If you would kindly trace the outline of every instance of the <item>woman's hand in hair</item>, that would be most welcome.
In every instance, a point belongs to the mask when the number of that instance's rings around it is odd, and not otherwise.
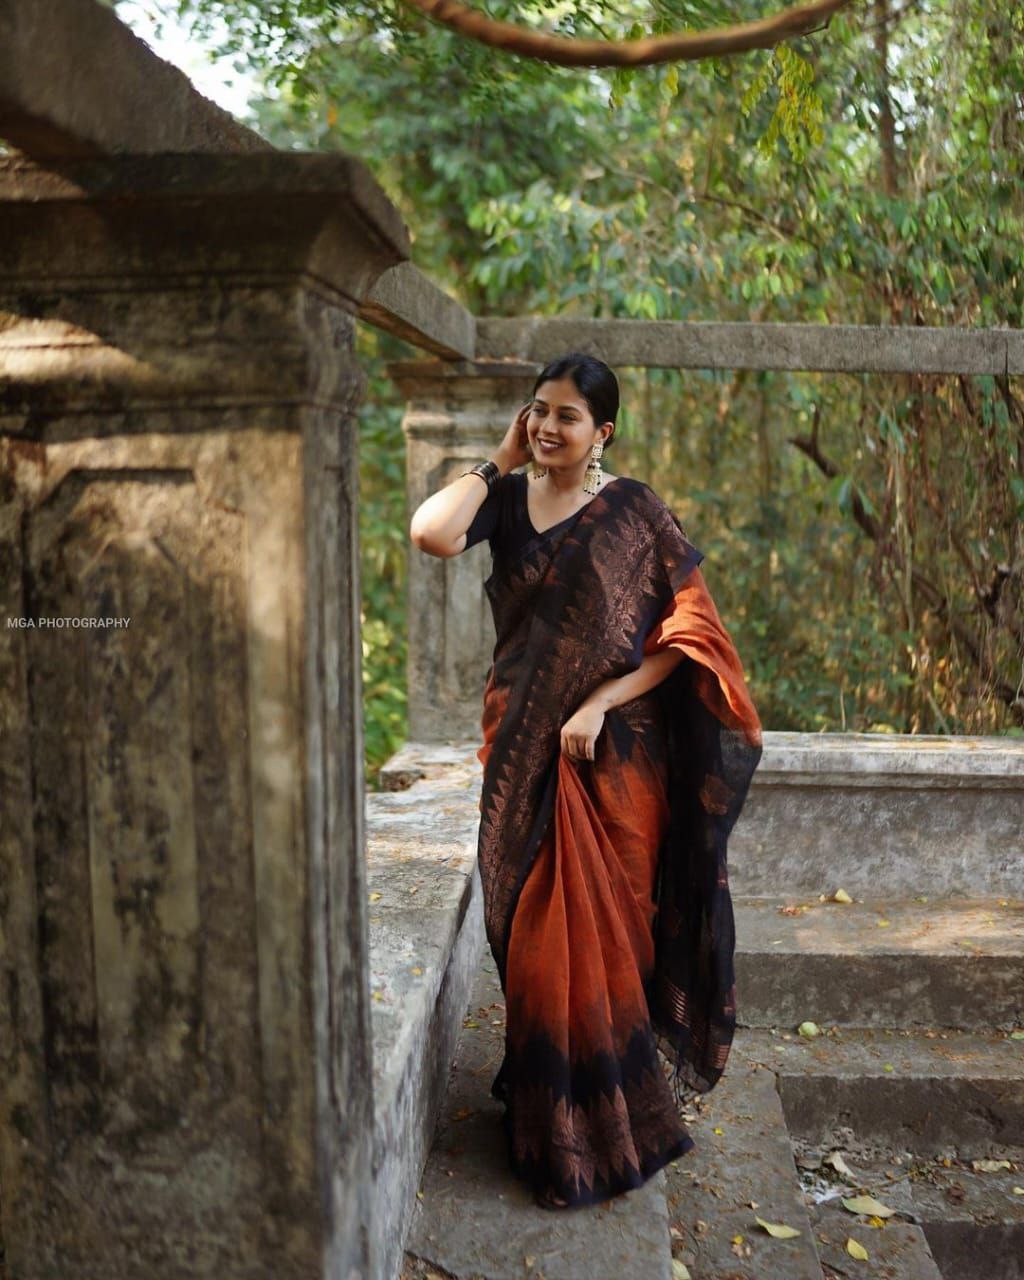
[[[498,448],[493,456],[500,466],[502,460],[507,464],[503,469],[507,471],[513,470],[530,462],[533,456],[528,445],[526,424],[532,400],[519,408]]]

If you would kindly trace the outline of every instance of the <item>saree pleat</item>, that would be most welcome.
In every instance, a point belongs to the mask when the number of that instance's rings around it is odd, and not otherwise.
[[[685,1087],[704,1092],[721,1076],[735,1023],[734,936],[725,860],[726,842],[760,754],[760,724],[745,685],[742,666],[696,566],[702,557],[647,485],[620,479],[549,540],[538,534],[521,553],[498,562],[487,585],[499,637],[484,693],[480,852],[486,923],[506,1002],[506,1053],[490,1092],[505,1104],[503,1118],[511,1165],[539,1194],[575,1206],[593,1204],[635,1187],[695,1145],[679,1113]],[[560,727],[596,683],[636,668],[646,654],[671,648],[684,656],[661,685],[606,712],[593,760],[573,760],[560,751]]]

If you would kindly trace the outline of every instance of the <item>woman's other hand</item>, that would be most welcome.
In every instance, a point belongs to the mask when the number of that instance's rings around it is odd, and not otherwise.
[[[601,708],[584,702],[561,728],[561,750],[572,759],[594,760],[596,741],[604,724],[605,713]]]

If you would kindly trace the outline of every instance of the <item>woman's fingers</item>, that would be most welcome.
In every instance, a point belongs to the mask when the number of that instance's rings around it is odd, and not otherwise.
[[[562,751],[572,759],[594,760],[595,741],[588,739],[582,739],[575,737],[562,737]]]

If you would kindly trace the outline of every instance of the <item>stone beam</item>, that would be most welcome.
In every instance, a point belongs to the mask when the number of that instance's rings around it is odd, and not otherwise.
[[[411,263],[403,263],[382,275],[359,308],[360,319],[392,334],[420,349],[447,360],[472,359],[475,343],[475,317],[450,296],[446,294]]]
[[[199,93],[183,73],[161,59],[107,7],[94,0],[0,0],[0,138],[27,155],[40,159],[132,152],[187,151],[243,152],[272,149],[270,144]]]
[[[614,366],[894,373],[1024,374],[1024,330],[727,322],[689,322],[570,318],[514,317],[476,319],[476,359],[503,357],[532,362],[539,368],[562,351],[581,350],[595,355]]]

